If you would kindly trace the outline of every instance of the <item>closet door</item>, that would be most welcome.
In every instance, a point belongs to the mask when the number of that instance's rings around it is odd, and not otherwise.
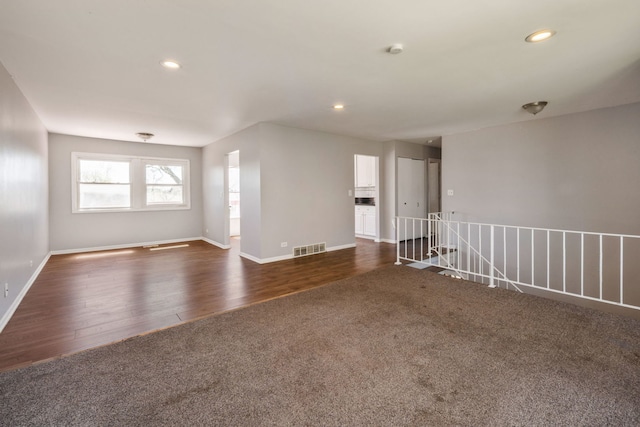
[[[421,218],[426,218],[426,191],[425,168],[425,161],[398,157],[398,204],[397,208],[398,216],[402,217]],[[416,222],[416,226],[415,233],[412,227],[406,231],[406,237],[404,228],[401,231],[402,240],[415,238],[425,234],[426,230],[420,233],[419,222]]]

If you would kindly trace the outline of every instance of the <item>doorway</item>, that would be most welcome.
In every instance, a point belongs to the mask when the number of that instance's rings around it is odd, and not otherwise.
[[[229,237],[239,237],[241,233],[240,226],[240,172],[239,151],[236,151],[228,153],[227,179],[228,183],[229,223]]]
[[[379,191],[379,158],[374,156],[355,154],[354,159],[355,217],[355,235],[359,237],[371,239],[379,241]]]

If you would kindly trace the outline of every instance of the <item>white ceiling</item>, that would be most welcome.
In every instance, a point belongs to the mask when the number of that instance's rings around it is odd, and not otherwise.
[[[136,131],[157,134],[150,142],[201,147],[258,122],[270,122],[381,141],[396,139],[416,141],[501,124],[552,116],[640,101],[640,0],[317,0],[0,0],[0,58],[50,132],[139,142]],[[538,45],[523,42],[528,34],[544,27],[558,31],[555,37]],[[548,100],[550,105],[535,118],[520,108],[525,102]],[[158,63],[167,57],[184,65],[177,72],[162,68]],[[405,52],[394,56],[385,51],[392,43],[403,43]],[[330,108],[337,101],[346,105],[344,112]]]

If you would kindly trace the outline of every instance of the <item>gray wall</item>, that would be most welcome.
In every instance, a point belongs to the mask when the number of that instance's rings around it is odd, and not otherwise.
[[[19,293],[24,292],[34,273],[48,255],[48,212],[47,131],[4,67],[0,64],[0,331],[16,306]],[[4,283],[9,283],[9,296],[4,298]]]
[[[226,174],[226,155],[231,152],[239,150],[240,177],[240,201],[241,221],[240,226],[242,238],[240,243],[242,252],[256,258],[260,258],[261,252],[260,240],[261,236],[261,213],[260,174],[260,125],[256,124],[244,130],[204,147],[202,153],[204,221],[203,236],[218,245],[224,247],[229,246],[229,232],[227,220],[229,202],[225,197],[225,190],[228,186]]]
[[[390,242],[395,242],[395,233],[394,220],[397,214],[397,179],[398,157],[428,160],[430,158],[437,159],[441,158],[441,149],[420,144],[403,141],[388,141],[383,144],[383,158],[380,162],[384,164],[385,174],[384,181],[385,179],[384,191],[386,203],[383,208],[385,221],[381,223],[382,240]],[[428,185],[425,185],[425,191],[428,191]],[[425,194],[425,200],[428,200],[428,194]],[[425,177],[427,177],[427,172],[425,169]]]
[[[291,256],[293,247],[326,241],[328,248],[355,245],[354,196],[347,193],[354,188],[354,154],[365,154],[381,157],[382,143],[343,136],[264,123],[260,123],[203,148],[205,226],[205,236],[224,246],[228,241],[228,231],[224,225],[227,206],[223,196],[226,183],[224,171],[225,154],[240,149],[241,245],[242,253],[258,261],[267,261]],[[287,247],[281,247],[281,242],[287,242]]]
[[[466,221],[621,234],[640,235],[640,103],[550,118],[536,117],[528,121],[445,137],[443,143],[443,210],[457,212],[456,219]],[[627,240],[624,252],[625,303],[640,305],[640,243],[636,240]],[[616,300],[619,296],[619,240],[606,238],[603,274],[603,296]],[[551,242],[550,268],[543,263],[536,263],[536,286],[546,286],[547,271],[551,270],[549,285],[554,288],[562,287],[562,241],[558,238]],[[599,263],[596,239],[585,238],[585,291],[597,298]],[[567,286],[579,292],[580,267],[578,243],[575,238],[567,244],[575,252],[567,254]],[[551,297],[601,309],[639,317],[638,311],[619,309],[612,306],[552,295]],[[537,236],[537,260],[546,258],[544,237]],[[501,244],[497,244],[496,259],[502,259]],[[454,196],[447,197],[446,189],[454,189]],[[529,268],[525,263],[522,274],[527,277]],[[526,288],[527,292],[540,293],[537,289]],[[525,252],[523,259],[529,259]],[[510,253],[512,263],[514,254]]]
[[[50,247],[51,251],[70,251],[162,241],[196,238],[201,237],[202,215],[202,190],[201,149],[199,148],[117,141],[56,134],[49,134]],[[191,210],[160,211],[97,213],[72,213],[71,190],[71,154],[75,151],[80,152],[190,159]]]
[[[354,197],[347,192],[354,189],[354,154],[382,155],[381,144],[356,138],[263,123],[261,127],[261,164],[262,214],[263,227],[262,250],[263,258],[272,258],[292,254],[292,247],[322,242],[326,242],[328,248],[355,245]],[[287,242],[289,247],[281,248],[281,242]]]
[[[545,119],[541,115],[528,121],[461,134],[443,137],[443,210],[460,212],[462,219],[493,223],[615,233],[640,234],[640,103]],[[454,196],[447,197],[446,189],[454,189]]]

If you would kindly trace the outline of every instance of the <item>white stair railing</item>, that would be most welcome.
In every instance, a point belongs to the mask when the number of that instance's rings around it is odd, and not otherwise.
[[[463,278],[495,287],[505,287],[519,290],[523,287],[568,295],[629,308],[640,309],[640,236],[631,235],[512,226],[454,221],[451,214],[435,213],[426,218],[414,218],[396,217],[397,264],[406,261],[419,263],[453,270]]]

